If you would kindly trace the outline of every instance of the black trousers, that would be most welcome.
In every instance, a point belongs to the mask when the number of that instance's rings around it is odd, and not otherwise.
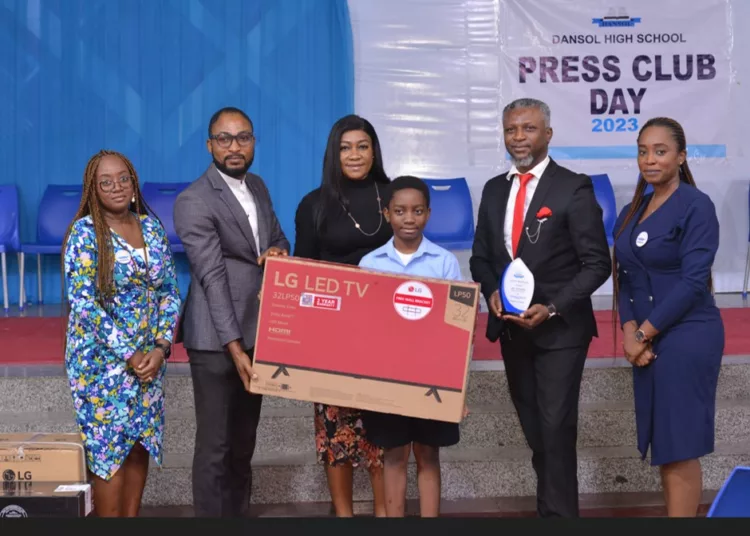
[[[247,517],[249,510],[252,481],[251,460],[256,446],[256,434],[262,403],[262,396],[248,393],[244,387],[232,359],[227,353],[187,350],[193,384],[197,427],[192,472],[193,502],[196,517]]]
[[[511,397],[527,442],[532,451],[532,464],[537,477],[537,512],[540,517],[579,517],[579,505],[577,469],[577,436],[579,397],[582,374],[589,344],[579,347],[552,350],[537,348],[525,334],[514,334],[510,340],[505,337],[501,340],[502,354]]]

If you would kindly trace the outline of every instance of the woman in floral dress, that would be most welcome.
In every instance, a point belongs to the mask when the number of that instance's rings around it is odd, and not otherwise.
[[[149,455],[161,464],[164,421],[163,378],[180,307],[180,300],[172,255],[165,232],[159,220],[151,215],[140,191],[135,169],[125,156],[111,151],[101,151],[90,159],[85,172],[81,203],[64,241],[64,278],[69,309],[65,361],[79,428],[85,445],[88,468],[93,478],[96,515],[103,517],[137,517],[148,472]]]

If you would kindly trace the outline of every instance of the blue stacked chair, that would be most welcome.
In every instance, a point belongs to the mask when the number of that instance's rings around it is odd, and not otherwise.
[[[20,253],[20,247],[19,222],[18,191],[15,185],[0,185],[0,254],[2,269],[3,305],[5,313],[9,311],[9,306],[6,253]]]
[[[22,243],[19,261],[20,280],[19,307],[23,308],[26,300],[24,284],[25,274],[25,254],[37,254],[37,281],[38,291],[37,300],[38,304],[43,304],[42,271],[42,255],[61,255],[64,237],[79,207],[82,194],[82,185],[67,185],[51,184],[46,188],[38,208],[36,241],[32,243]]]
[[[591,175],[596,199],[603,211],[603,219],[608,243],[610,247],[614,244],[614,227],[617,217],[617,212],[615,194],[612,184],[607,174],[600,174],[596,175]]]
[[[141,191],[146,202],[161,221],[166,233],[173,253],[184,253],[184,248],[174,228],[173,215],[175,201],[180,192],[189,186],[190,182],[146,182],[141,185]]]
[[[732,472],[719,491],[710,508],[707,517],[712,518],[716,517],[743,518],[750,518],[750,467],[737,466]]]

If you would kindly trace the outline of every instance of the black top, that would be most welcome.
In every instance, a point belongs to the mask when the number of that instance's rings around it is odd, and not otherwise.
[[[344,180],[344,194],[349,201],[349,210],[352,216],[360,225],[360,229],[355,228],[355,223],[346,213],[343,208],[335,213],[327,215],[324,230],[320,235],[316,230],[315,219],[316,208],[321,198],[320,188],[313,190],[302,199],[297,209],[295,221],[296,233],[294,256],[353,265],[358,265],[363,256],[385,244],[392,237],[392,229],[380,212],[374,180],[369,178],[362,180]],[[380,196],[383,200],[387,185],[378,182]],[[375,233],[372,237],[362,233],[370,234]]]

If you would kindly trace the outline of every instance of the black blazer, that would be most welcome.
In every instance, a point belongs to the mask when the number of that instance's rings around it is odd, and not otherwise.
[[[559,314],[544,322],[528,334],[540,348],[554,349],[588,344],[593,336],[598,335],[590,296],[607,280],[611,272],[611,259],[600,207],[595,197],[591,179],[587,175],[575,173],[559,165],[551,159],[537,186],[525,218],[524,227],[533,235],[539,225],[536,216],[541,207],[548,207],[553,214],[542,225],[536,243],[530,242],[526,232],[522,232],[518,248],[520,257],[535,276],[535,291],[532,304],[554,304]],[[470,265],[473,280],[481,284],[482,292],[488,302],[493,292],[498,289],[500,277],[512,259],[505,248],[504,223],[507,203],[511,185],[506,172],[489,180],[483,189]],[[512,323],[503,321],[490,313],[486,335],[493,342],[502,337],[513,336],[524,329]]]

